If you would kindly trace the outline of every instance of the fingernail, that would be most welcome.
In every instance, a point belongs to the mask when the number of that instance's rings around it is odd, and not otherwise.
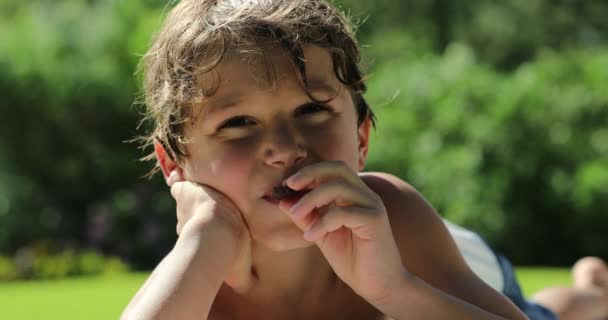
[[[287,179],[286,179],[284,183],[287,185],[292,185],[300,178],[300,174],[299,173],[295,173]]]

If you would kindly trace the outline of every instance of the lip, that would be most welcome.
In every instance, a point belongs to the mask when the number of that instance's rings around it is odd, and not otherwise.
[[[272,204],[277,205],[279,204],[279,200],[273,198],[269,196],[263,196],[262,199]]]
[[[297,202],[309,192],[312,190],[304,190],[302,191],[297,193],[297,194],[287,197],[281,200],[287,201],[294,203],[296,203]],[[279,205],[280,200],[276,199],[269,195],[265,195],[261,197],[261,198],[267,202],[274,205]]]

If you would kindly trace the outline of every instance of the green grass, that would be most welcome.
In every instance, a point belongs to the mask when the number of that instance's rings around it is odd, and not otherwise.
[[[148,273],[135,273],[131,274],[102,277],[69,279],[52,281],[40,281],[5,283],[0,283],[0,318],[7,319],[30,320],[28,319],[63,320],[80,319],[85,320],[118,319],[122,310],[147,277]]]
[[[108,319],[117,319],[120,313],[137,290],[143,283],[148,275],[147,273],[134,273],[125,275],[118,275],[109,277],[81,278],[52,281],[44,281],[0,283],[0,313],[2,319],[12,319],[27,320],[31,319],[62,320],[81,319],[85,320]],[[526,268],[522,267],[517,269],[517,274],[525,294],[529,295],[541,288],[552,285],[570,285],[569,269],[553,268]]]
[[[518,267],[516,270],[516,275],[522,288],[522,290],[526,296],[530,296],[534,293],[543,288],[551,286],[572,286],[571,274],[569,268],[558,268]]]

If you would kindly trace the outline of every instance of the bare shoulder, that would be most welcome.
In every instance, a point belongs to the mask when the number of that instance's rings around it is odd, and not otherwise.
[[[433,208],[415,188],[398,177],[390,174],[379,172],[367,172],[360,175],[363,180],[374,192],[380,196],[386,208],[390,221],[393,226],[393,231],[400,231],[394,236],[401,235],[407,230],[409,235],[426,237],[424,233],[435,230],[437,232],[447,231],[441,218]]]
[[[375,172],[361,173],[361,177],[364,181],[383,201],[387,212],[394,238],[399,248],[404,266],[410,271],[434,286],[449,291],[456,281],[446,279],[459,279],[468,278],[471,272],[461,256],[454,241],[441,218],[434,209],[414,187],[396,176],[385,173]]]
[[[418,191],[400,178],[384,173],[373,172],[359,174],[364,182],[383,200],[391,226],[392,232],[401,255],[403,264],[409,271],[434,287],[447,293],[488,310],[501,310],[506,314],[518,314],[517,309],[503,296],[487,285],[472,272],[462,257],[444,222],[433,208]]]
[[[388,211],[390,207],[400,207],[404,205],[410,206],[414,205],[418,206],[422,205],[429,206],[419,192],[409,184],[398,177],[387,173],[379,172],[365,172],[360,174],[360,176],[365,183],[376,193],[381,197]]]

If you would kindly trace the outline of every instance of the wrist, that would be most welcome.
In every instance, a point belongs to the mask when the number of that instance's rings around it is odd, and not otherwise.
[[[190,223],[185,225],[176,243],[174,250],[180,250],[191,251],[196,255],[196,259],[204,261],[205,265],[210,266],[224,271],[229,270],[237,257],[238,249],[238,239],[230,229],[217,223],[212,223],[210,221],[203,223]]]
[[[386,287],[386,291],[381,296],[377,297],[374,301],[370,301],[376,308],[392,318],[397,319],[402,313],[404,306],[404,302],[413,302],[413,294],[415,294],[416,281],[421,281],[414,275],[405,270],[399,276],[394,278],[394,280]]]
[[[222,249],[231,249],[237,246],[243,231],[237,220],[224,210],[221,210],[217,203],[207,203],[198,207],[192,217],[187,221],[182,230],[180,236],[197,238],[209,242],[220,242]]]

